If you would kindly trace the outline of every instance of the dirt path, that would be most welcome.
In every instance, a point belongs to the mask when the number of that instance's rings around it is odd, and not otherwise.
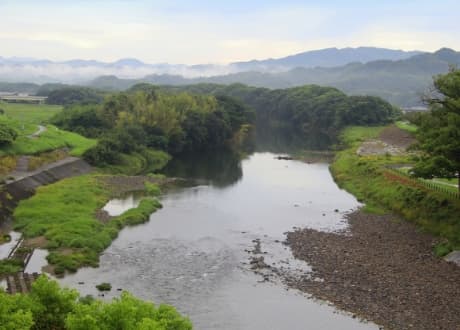
[[[47,129],[46,127],[42,125],[38,125],[38,130],[32,134],[28,136],[30,137],[28,138],[35,138],[39,137],[42,133],[46,131]]]
[[[314,274],[313,278],[291,279],[289,285],[309,293],[318,298],[330,301],[340,308],[355,313],[364,318],[382,325],[387,329],[401,330],[406,329],[429,330],[437,329],[454,330],[460,329],[460,267],[436,257],[431,253],[434,240],[431,236],[419,233],[413,225],[389,215],[381,216],[365,214],[358,211],[349,215],[350,233],[327,233],[306,229],[289,233],[287,241],[291,248],[295,257],[306,261],[312,266]]]
[[[357,153],[364,156],[369,155],[383,155],[387,154],[392,155],[403,155],[407,153],[407,148],[412,145],[415,141],[414,137],[409,133],[399,128],[394,125],[390,125],[392,126],[387,127],[382,131],[377,139],[375,139],[363,142],[361,146],[358,148]]]

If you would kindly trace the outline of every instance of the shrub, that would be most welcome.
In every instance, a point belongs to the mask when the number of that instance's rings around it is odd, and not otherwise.
[[[7,125],[3,123],[0,123],[0,146],[5,145],[7,145],[13,143],[14,141],[18,136],[18,134],[16,130]]]

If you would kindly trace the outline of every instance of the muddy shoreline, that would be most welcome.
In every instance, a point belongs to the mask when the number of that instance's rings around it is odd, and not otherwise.
[[[378,216],[357,211],[347,216],[351,227],[345,233],[326,233],[304,228],[287,234],[287,242],[296,258],[306,261],[312,266],[313,274],[300,278],[285,279],[289,286],[310,294],[316,298],[329,301],[339,308],[355,314],[360,317],[377,323],[387,329],[411,329],[430,330],[434,329],[457,330],[460,325],[460,267],[433,255],[432,250],[435,240],[432,236],[418,232],[414,226],[391,215]]]

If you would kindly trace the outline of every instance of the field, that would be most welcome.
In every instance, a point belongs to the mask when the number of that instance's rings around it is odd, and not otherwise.
[[[20,122],[20,123],[39,124],[47,123],[50,118],[62,110],[62,106],[52,105],[23,104],[15,103],[0,103],[0,109],[3,109],[8,117],[16,120]]]
[[[52,116],[62,110],[61,106],[40,105],[26,104],[16,104],[0,103],[0,108],[4,110],[5,114],[0,116],[0,122],[4,123],[13,128],[19,133],[17,138],[11,145],[0,148],[0,156],[15,155],[33,155],[65,147],[71,149],[70,154],[76,156],[81,156],[87,149],[96,145],[97,141],[92,139],[88,139],[78,134],[61,130],[52,125],[46,124]],[[47,129],[38,136],[30,136],[39,130],[38,124],[44,125]]]

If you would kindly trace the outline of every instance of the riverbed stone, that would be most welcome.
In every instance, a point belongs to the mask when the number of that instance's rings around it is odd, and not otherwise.
[[[445,256],[444,258],[446,261],[454,263],[460,266],[460,250],[455,250],[457,251],[454,251]]]

